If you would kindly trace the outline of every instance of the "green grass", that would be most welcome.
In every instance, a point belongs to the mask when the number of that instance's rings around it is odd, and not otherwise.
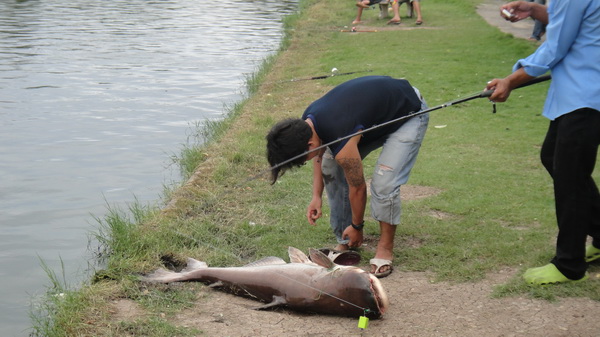
[[[288,33],[278,54],[268,60],[248,79],[248,98],[226,109],[226,119],[194,125],[180,155],[172,156],[188,183],[176,188],[165,188],[169,205],[162,210],[134,203],[126,210],[111,209],[109,215],[100,220],[94,236],[101,243],[102,270],[97,270],[90,284],[76,289],[63,285],[49,272],[53,286],[41,313],[32,314],[36,332],[49,336],[92,335],[114,336],[128,330],[131,334],[153,336],[193,334],[193,330],[180,330],[169,321],[173,314],[197,300],[194,284],[179,288],[146,288],[137,281],[137,275],[164,265],[180,267],[189,255],[217,266],[238,266],[268,255],[286,257],[288,245],[304,249],[334,245],[335,240],[329,229],[327,212],[316,227],[307,225],[304,213],[311,196],[311,165],[286,173],[273,187],[268,183],[264,136],[273,124],[284,117],[299,117],[307,105],[338,84],[366,73],[309,81],[289,81],[329,73],[334,66],[343,72],[373,70],[368,74],[405,77],[422,92],[431,107],[481,91],[489,79],[507,75],[515,61],[535,51],[535,44],[509,36],[490,26],[474,12],[477,0],[430,0],[423,3],[425,26],[418,29],[387,30],[386,20],[378,20],[376,11],[364,11],[365,26],[378,28],[379,32],[352,34],[339,32],[355,18],[355,6],[334,0],[303,0],[300,12],[284,20]],[[442,192],[428,198],[404,202],[402,222],[398,228],[395,263],[398,271],[428,271],[439,281],[476,282],[492,271],[508,267],[516,271],[513,278],[495,290],[494,296],[524,295],[552,300],[564,296],[580,296],[600,300],[600,283],[596,280],[570,285],[536,288],[527,287],[519,276],[525,268],[545,264],[552,257],[556,232],[551,181],[539,161],[539,150],[549,121],[540,116],[548,82],[515,91],[507,103],[498,104],[496,115],[487,99],[475,100],[432,112],[430,126],[409,184],[434,187]],[[110,299],[128,299],[138,303],[149,316],[115,322],[110,310]],[[366,236],[377,239],[378,226],[367,214]],[[366,159],[365,167],[374,167],[375,154]],[[373,256],[371,250],[363,251],[363,260]],[[593,274],[600,271],[597,263],[589,269]],[[163,319],[149,319],[165,312]],[[405,19],[406,27],[415,19]],[[66,296],[52,297],[58,291]]]

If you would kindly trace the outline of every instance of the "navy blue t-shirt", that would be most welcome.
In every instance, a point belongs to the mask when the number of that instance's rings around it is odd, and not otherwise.
[[[322,97],[310,104],[303,114],[302,119],[311,118],[317,134],[324,144],[328,143],[362,130],[417,112],[421,109],[421,101],[408,81],[403,79],[396,79],[386,76],[365,76],[348,81],[337,86]],[[404,120],[364,133],[358,146],[376,141],[398,129],[406,121]],[[329,146],[334,156],[338,154],[348,140],[344,140]]]

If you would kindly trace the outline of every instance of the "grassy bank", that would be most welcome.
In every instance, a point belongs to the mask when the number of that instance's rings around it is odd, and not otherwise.
[[[200,146],[190,143],[176,159],[189,181],[179,189],[165,193],[170,201],[165,209],[154,209],[133,203],[129,210],[113,210],[105,219],[100,219],[96,236],[102,244],[106,267],[94,275],[88,284],[74,291],[54,275],[46,304],[34,312],[35,334],[53,336],[119,336],[123,335],[192,336],[201,332],[169,323],[170,316],[200,300],[196,294],[201,285],[187,284],[180,287],[147,287],[137,282],[137,275],[163,265],[180,266],[188,255],[218,266],[241,265],[268,255],[285,257],[288,245],[304,250],[335,244],[325,216],[315,228],[307,225],[304,214],[310,198],[311,180],[310,165],[287,174],[273,187],[267,182],[264,137],[271,125],[285,117],[299,117],[307,105],[339,83],[367,73],[313,80],[291,81],[330,73],[335,66],[341,73],[371,70],[369,74],[408,78],[422,93],[431,107],[480,91],[489,79],[507,74],[515,60],[531,53],[536,45],[502,33],[490,26],[474,11],[480,0],[429,0],[423,3],[425,25],[417,28],[408,17],[400,27],[388,27],[373,10],[363,13],[364,26],[378,32],[364,33],[341,32],[357,14],[353,4],[330,0],[304,0],[299,14],[286,19],[287,36],[280,52],[248,79],[251,95],[231,109],[227,120],[197,131],[199,141],[212,140]],[[407,200],[403,205],[403,220],[397,231],[396,271],[429,271],[438,279],[456,282],[475,282],[499,268],[514,268],[514,279],[498,288],[496,296],[528,294],[549,299],[562,296],[586,296],[600,301],[600,284],[593,282],[536,289],[527,287],[519,278],[524,268],[546,263],[553,254],[555,230],[551,181],[537,159],[548,121],[539,114],[548,84],[540,84],[516,91],[509,102],[498,106],[498,113],[492,114],[492,104],[482,99],[432,112],[430,126],[409,184],[434,188],[438,193],[423,199]],[[115,316],[114,299],[131,298],[144,310],[134,317]],[[365,232],[371,242],[377,239],[378,226],[367,214]],[[371,249],[363,249],[363,262],[374,255]],[[376,156],[372,155],[364,164],[371,169]]]

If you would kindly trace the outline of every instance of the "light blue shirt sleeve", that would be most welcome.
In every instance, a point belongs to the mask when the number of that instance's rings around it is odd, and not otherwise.
[[[548,10],[549,16],[553,19],[547,24],[546,30],[550,36],[550,31],[554,39],[549,39],[539,47],[537,51],[525,59],[519,60],[513,68],[513,72],[522,67],[528,75],[536,77],[544,74],[564,58],[573,44],[579,32],[579,23],[582,18],[582,14],[583,10],[580,1],[551,1]]]
[[[549,22],[546,28],[547,39],[532,55],[520,60],[513,66],[513,72],[522,67],[529,76],[540,76],[550,71],[553,78],[544,107],[543,115],[553,120],[562,115],[581,108],[592,108],[600,111],[600,0],[551,0],[548,9]]]

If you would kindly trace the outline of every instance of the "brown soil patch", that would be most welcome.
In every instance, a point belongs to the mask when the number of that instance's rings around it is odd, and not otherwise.
[[[412,185],[403,185],[401,188],[401,199],[405,201],[412,200],[416,200],[434,196],[442,192],[442,190],[438,188],[426,186]]]
[[[437,195],[443,191],[438,188],[426,186],[414,185],[402,185],[400,189],[400,193],[402,201],[408,201],[421,199]],[[370,189],[371,179],[366,180],[367,188],[367,194],[370,195]]]

